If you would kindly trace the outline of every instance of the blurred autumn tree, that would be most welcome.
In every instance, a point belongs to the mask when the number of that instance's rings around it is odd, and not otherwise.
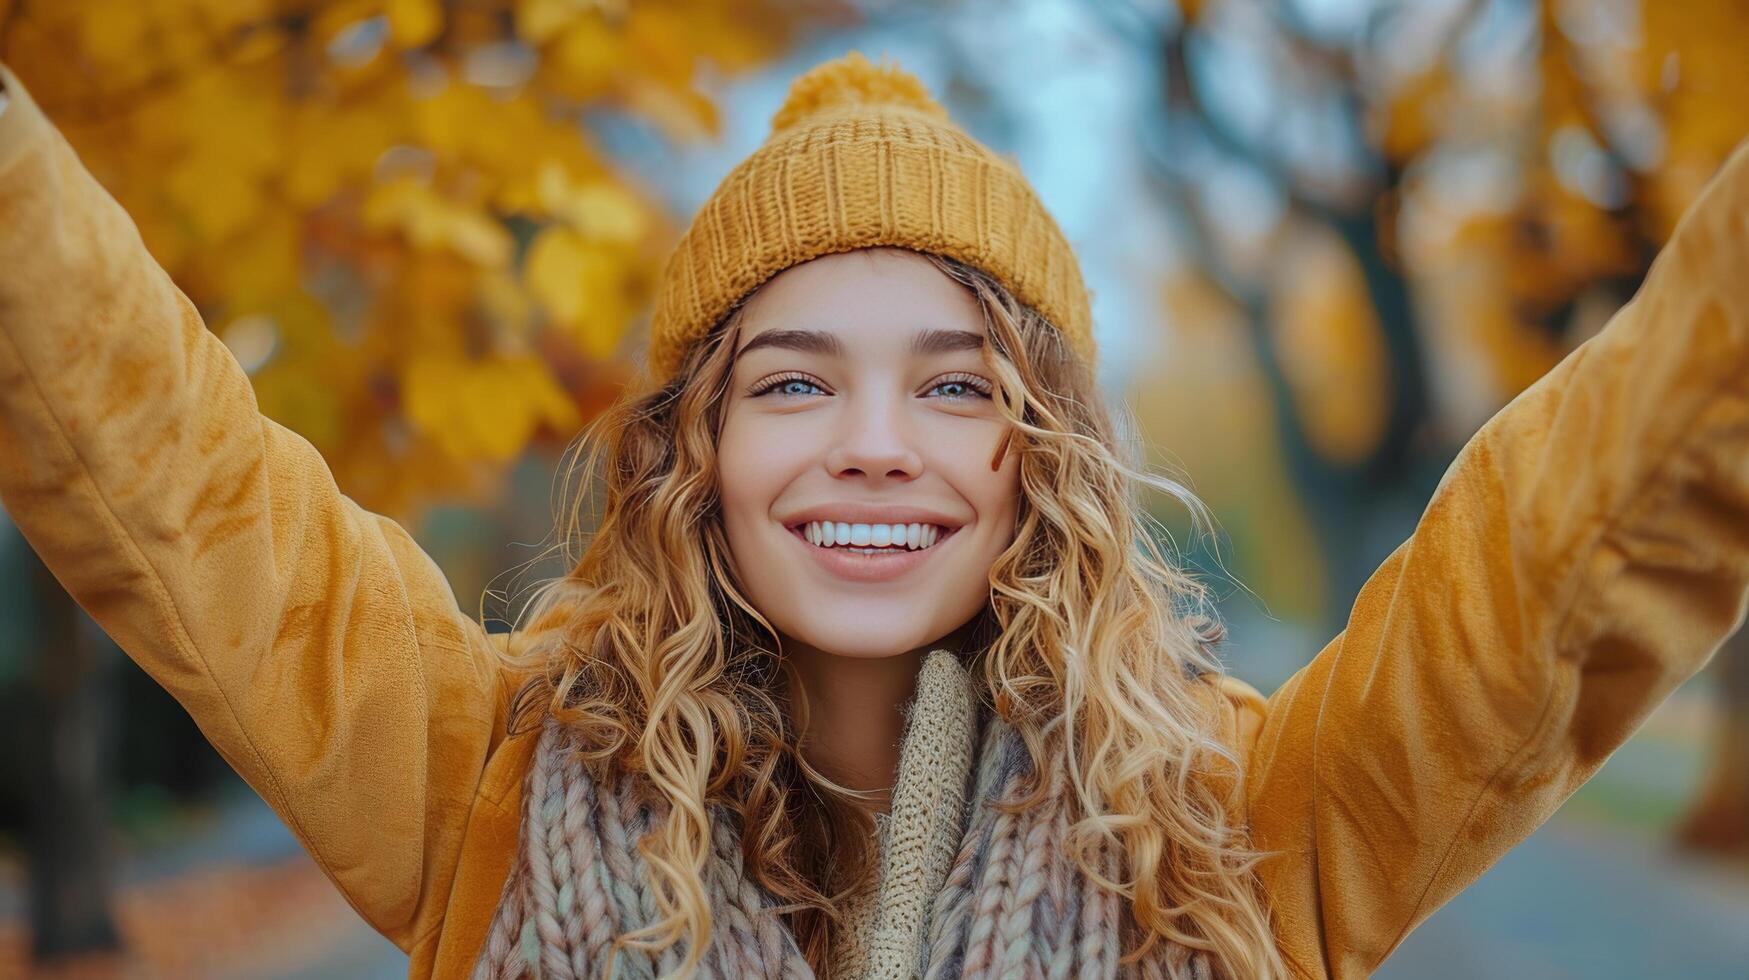
[[[623,350],[677,229],[646,188],[602,153],[589,134],[591,112],[641,117],[676,142],[716,135],[717,113],[700,82],[768,62],[804,30],[851,15],[842,0],[153,0],[0,0],[0,58],[11,66],[97,177],[133,216],[149,249],[250,373],[263,413],[303,435],[323,453],[343,490],[367,508],[410,522],[428,502],[490,500],[509,464],[533,443],[562,444],[614,394],[627,371]],[[30,794],[44,827],[82,827],[39,842],[33,858],[35,950],[44,955],[111,942],[101,855],[85,845],[104,802],[96,773],[52,767]],[[43,652],[34,756],[102,763],[90,744],[91,656],[60,648]],[[40,604],[73,614],[71,603],[43,573]],[[55,629],[55,643],[76,643],[72,629]]]
[[[1226,351],[1240,329],[1291,474],[1329,564],[1323,619],[1338,627],[1361,583],[1400,536],[1404,513],[1418,513],[1458,447],[1485,419],[1595,331],[1634,291],[1686,206],[1749,129],[1749,6],[1738,0],[1443,0],[1437,1],[1183,0],[1175,5],[1099,0],[1102,13],[1160,66],[1158,96],[1142,135],[1154,183],[1175,218],[1186,259],[1169,277],[1165,298],[1180,340]],[[1726,848],[1749,845],[1749,682],[1720,666],[1730,700],[1711,786],[1683,832],[1692,840]],[[1156,396],[1156,412],[1194,412],[1203,407],[1189,394]]]

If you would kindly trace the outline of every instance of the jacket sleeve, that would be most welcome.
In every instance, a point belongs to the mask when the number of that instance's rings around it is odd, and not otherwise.
[[[1487,423],[1455,458],[1411,537],[1366,581],[1343,632],[1265,703],[1253,692],[1234,694],[1252,729],[1244,790],[1253,843],[1278,854],[1259,868],[1292,966],[1307,976],[1361,977],[1370,974],[1407,934],[1546,819],[1743,620],[1749,579],[1749,151],[1741,146],[1681,222],[1637,295],[1607,326]]]
[[[461,611],[438,568],[397,523],[363,510],[339,491],[322,458],[306,440],[260,415],[246,374],[148,253],[126,213],[92,178],[14,77],[0,69],[11,103],[0,116],[0,502],[68,592],[136,662],[180,701],[220,753],[277,812],[366,921],[406,950],[441,917],[475,787],[503,719],[504,685],[486,633]]]

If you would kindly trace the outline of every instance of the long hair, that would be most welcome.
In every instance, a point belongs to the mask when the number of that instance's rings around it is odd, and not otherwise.
[[[851,792],[809,766],[797,747],[809,706],[771,624],[748,602],[735,580],[718,508],[715,450],[745,299],[691,352],[671,382],[624,397],[594,422],[567,454],[555,542],[572,571],[537,587],[506,647],[506,668],[525,678],[511,706],[511,731],[535,727],[549,713],[581,735],[580,762],[596,780],[638,779],[667,816],[639,847],[656,877],[660,922],[616,938],[615,947],[663,948],[684,938],[689,948],[680,972],[691,975],[710,939],[711,917],[700,875],[711,847],[711,811],[723,807],[739,821],[745,869],[777,901],[803,955],[826,978],[844,901],[878,871],[873,821]],[[1204,643],[1217,629],[1204,586],[1165,556],[1137,492],[1149,486],[1182,502],[1200,529],[1208,514],[1187,487],[1128,462],[1089,366],[1070,351],[1053,325],[988,275],[955,259],[923,254],[975,296],[985,314],[995,402],[1011,427],[1004,451],[1017,454],[1021,491],[1015,540],[995,560],[968,656],[986,705],[1016,727],[1039,773],[1066,766],[1076,816],[1066,843],[1089,878],[1126,899],[1142,938],[1129,962],[1163,939],[1204,952],[1224,977],[1285,976],[1254,869],[1258,859],[1229,808],[1237,759],[1219,738],[1204,675],[1223,669]],[[1115,879],[1096,858],[1102,842],[1122,856]],[[1035,777],[1015,807],[1036,805],[1046,788]]]

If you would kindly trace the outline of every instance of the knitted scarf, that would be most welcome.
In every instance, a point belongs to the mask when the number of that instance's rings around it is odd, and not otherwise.
[[[1016,816],[1000,813],[991,802],[1018,798],[1018,785],[1031,769],[1030,757],[1019,735],[1000,718],[974,708],[969,676],[953,654],[937,650],[926,657],[908,718],[890,819],[882,820],[884,843],[879,894],[869,930],[852,936],[854,956],[835,955],[835,965],[869,978],[1106,978],[1120,975],[1120,943],[1134,946],[1135,924],[1118,897],[1092,883],[1062,847],[1070,821],[1065,773],[1060,766],[1048,773],[1046,802]],[[475,980],[605,977],[613,936],[659,921],[651,875],[636,847],[639,839],[659,825],[659,811],[624,778],[611,794],[600,790],[574,758],[575,736],[548,717],[529,769],[517,856],[474,974]],[[701,878],[713,914],[713,937],[701,960],[700,977],[792,979],[814,975],[764,891],[743,870],[739,837],[729,813],[713,809],[713,846]],[[1212,979],[1205,956],[1159,939],[1143,962],[1122,967],[1125,977]],[[684,940],[655,955],[624,947],[614,955],[613,977],[642,980],[674,974],[685,957]],[[1116,871],[1107,852],[1100,854],[1104,874]],[[944,845],[930,849],[931,824]]]

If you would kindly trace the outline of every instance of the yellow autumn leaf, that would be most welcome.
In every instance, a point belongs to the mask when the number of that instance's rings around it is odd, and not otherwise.
[[[503,462],[519,454],[542,424],[567,432],[580,422],[575,408],[541,362],[526,357],[475,362],[446,358],[418,358],[410,364],[402,380],[404,406],[409,421],[440,444],[456,459],[482,458]]]
[[[356,187],[370,179],[374,166],[385,151],[404,137],[404,122],[395,108],[381,109],[374,103],[349,102],[343,105],[325,101],[300,104],[295,108],[290,124],[291,137],[287,142],[289,156],[280,182],[291,202],[307,208],[327,203],[343,189]]]
[[[508,423],[505,406],[488,401],[479,404],[464,391],[468,368],[463,361],[422,356],[410,364],[401,379],[402,408],[410,424],[436,441],[453,457],[462,459],[482,453],[497,456],[499,443],[492,440],[492,433],[504,433]]]
[[[514,242],[503,226],[479,209],[444,198],[422,181],[404,176],[378,185],[369,196],[363,214],[367,226],[379,230],[399,230],[414,246],[422,248],[447,248],[483,266],[496,268],[509,264]]]
[[[202,243],[211,244],[228,240],[249,224],[262,205],[262,189],[250,174],[211,158],[195,158],[165,177],[164,189],[169,199],[175,202],[189,226]]]
[[[514,14],[516,35],[525,42],[537,46],[545,43],[580,19],[596,12],[600,5],[600,0],[517,0]]]
[[[504,398],[513,398],[525,408],[531,421],[530,432],[542,425],[562,435],[567,435],[582,423],[581,417],[572,399],[558,383],[545,363],[535,357],[516,357],[500,360],[495,382]]]
[[[604,359],[612,356],[618,347],[631,313],[624,295],[625,269],[621,257],[588,241],[568,226],[556,225],[542,230],[529,248],[524,273],[528,287],[558,327],[571,338],[586,355]]]
[[[532,186],[539,167],[550,159],[579,174],[603,170],[574,121],[548,112],[541,98],[526,92],[509,95],[455,82],[415,102],[413,129],[419,145],[436,155],[438,165],[465,169],[480,185],[482,190],[509,210],[520,210],[526,203],[526,195],[507,193],[506,188]]]
[[[122,2],[67,4],[66,13],[80,18],[77,27],[81,47],[93,61],[106,65],[126,65],[130,60],[143,67],[149,67],[147,58],[140,58],[141,51],[150,51],[148,40],[153,31],[155,18],[148,4]]]
[[[644,205],[622,185],[598,178],[578,183],[570,180],[563,167],[553,161],[542,167],[538,181],[539,204],[550,214],[566,221],[583,236],[603,242],[630,244],[640,241],[650,230],[650,220]]]
[[[250,222],[246,233],[237,236],[223,249],[205,249],[192,254],[190,272],[207,281],[221,283],[233,306],[254,307],[299,290],[300,250],[303,233],[301,214],[281,206],[269,205],[260,209]]]
[[[388,21],[390,42],[399,48],[411,48],[424,46],[434,40],[443,29],[444,14],[439,0],[388,0],[384,11]]]
[[[549,45],[540,71],[550,85],[570,98],[584,100],[599,98],[612,89],[614,79],[627,60],[627,54],[620,38],[605,24],[597,18],[586,18],[570,23]]]

